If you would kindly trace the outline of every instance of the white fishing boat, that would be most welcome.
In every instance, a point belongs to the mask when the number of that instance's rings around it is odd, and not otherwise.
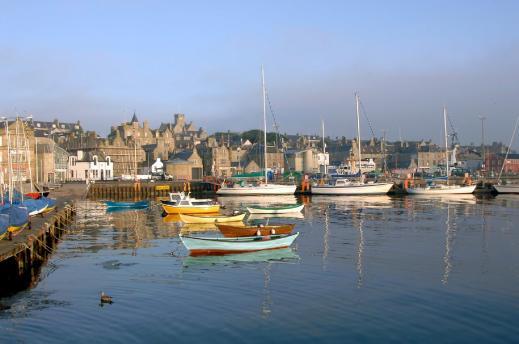
[[[185,247],[190,251],[190,255],[223,254],[258,251],[263,250],[268,250],[289,247],[299,235],[299,231],[290,235],[277,235],[263,236],[241,237],[232,238],[214,237],[200,237],[180,235],[180,238]]]
[[[190,195],[183,192],[179,193],[170,193],[170,200],[164,201],[166,200],[161,201],[164,211],[168,214],[193,214],[212,213],[210,214],[218,213],[220,209],[220,205],[211,199],[198,199],[190,197]]]
[[[476,188],[476,185],[449,185],[449,160],[448,143],[447,120],[447,111],[445,106],[443,110],[444,124],[445,154],[446,165],[447,185],[439,184],[430,184],[424,187],[418,187],[406,188],[407,193],[413,195],[427,195],[450,194],[470,194],[474,192]]]
[[[262,78],[263,111],[263,118],[264,126],[263,130],[264,138],[264,174],[265,182],[256,185],[250,184],[241,185],[236,183],[231,186],[224,184],[221,187],[216,193],[219,195],[287,195],[294,194],[296,190],[296,185],[270,184],[268,183],[267,162],[267,135],[266,112],[266,94],[263,66],[261,70]]]
[[[338,178],[331,184],[327,184],[321,185],[317,184],[312,186],[311,191],[312,194],[321,195],[363,195],[386,194],[393,187],[393,183],[382,183],[374,182],[364,183],[362,178],[358,181],[352,181],[348,179]],[[357,127],[358,159],[359,176],[360,174],[362,177],[362,159],[360,131],[360,102],[358,94],[355,93]]]
[[[304,207],[304,204],[298,205],[300,204],[295,204],[297,205],[292,205],[264,207],[251,206],[246,208],[249,213],[252,214],[281,214],[294,213],[298,213],[302,211]]]

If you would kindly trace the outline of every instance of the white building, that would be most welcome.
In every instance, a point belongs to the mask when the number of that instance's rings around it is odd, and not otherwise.
[[[96,155],[89,156],[79,149],[76,156],[70,156],[68,164],[68,181],[105,180],[113,180],[113,163],[110,157],[106,156],[104,162]]]

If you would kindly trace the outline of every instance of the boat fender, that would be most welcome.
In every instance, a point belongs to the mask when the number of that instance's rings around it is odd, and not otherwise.
[[[257,236],[261,236],[261,231],[259,228],[256,233]]]
[[[272,229],[271,232],[272,235],[276,234],[276,233],[275,229]]]

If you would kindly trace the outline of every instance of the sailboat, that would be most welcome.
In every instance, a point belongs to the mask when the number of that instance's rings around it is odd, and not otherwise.
[[[219,195],[285,195],[294,194],[296,190],[296,185],[270,184],[268,183],[267,164],[267,136],[266,113],[266,96],[264,72],[263,67],[261,68],[262,84],[263,107],[264,137],[264,174],[265,182],[255,185],[249,184],[241,185],[235,184],[231,186],[223,185],[216,193]]]
[[[466,186],[458,185],[449,185],[449,154],[448,149],[447,116],[447,111],[445,106],[443,113],[444,121],[445,147],[446,169],[447,183],[446,185],[440,184],[435,184],[429,185],[425,187],[406,188],[407,193],[417,195],[433,195],[456,194],[470,194],[474,192],[476,185],[470,185]]]
[[[502,184],[501,177],[511,149],[515,136],[519,122],[519,116],[516,121],[512,135],[503,162],[498,178],[498,182],[497,184],[493,186],[499,194],[506,193],[519,193],[519,184]]]
[[[383,183],[371,182],[365,183],[361,180],[355,181],[343,178],[339,178],[334,180],[333,184],[318,185],[312,186],[311,193],[319,195],[362,195],[385,194],[393,187],[393,183]],[[360,122],[360,101],[357,92],[355,94],[357,125],[357,133],[358,153],[359,175],[362,176],[361,153]]]

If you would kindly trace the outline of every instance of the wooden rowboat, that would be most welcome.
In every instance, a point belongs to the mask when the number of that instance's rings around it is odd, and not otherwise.
[[[246,214],[242,213],[243,214],[239,214],[230,216],[222,215],[202,215],[194,216],[196,215],[179,214],[180,220],[185,223],[214,223],[235,222],[239,222],[243,220]]]
[[[249,237],[259,235],[265,236],[266,235],[275,235],[290,234],[294,228],[295,224],[270,225],[248,226],[241,226],[225,224],[216,224],[221,233],[226,237]]]
[[[301,212],[304,207],[304,205],[297,204],[295,205],[282,206],[272,207],[255,207],[253,206],[247,207],[247,211],[252,214],[283,214],[288,213]]]
[[[292,244],[299,234],[299,232],[289,235],[254,236],[250,237],[224,238],[186,236],[180,235],[180,238],[185,247],[190,251],[190,255],[194,256],[199,255],[221,255],[225,254],[247,252],[284,248],[288,247]]]

